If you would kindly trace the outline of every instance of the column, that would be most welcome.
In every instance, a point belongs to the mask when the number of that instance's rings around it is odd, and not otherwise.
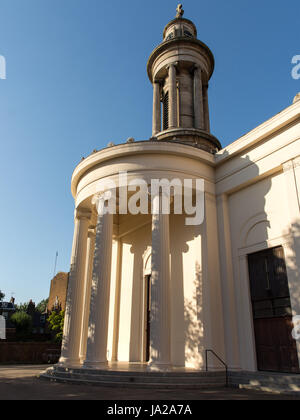
[[[84,365],[87,367],[104,367],[107,363],[107,349],[108,327],[110,291],[111,273],[112,247],[113,225],[113,215],[107,213],[103,215],[98,215],[96,231],[96,236],[94,257],[93,268],[89,323],[86,359]]]
[[[195,128],[198,129],[204,129],[204,120],[203,99],[203,95],[202,76],[200,67],[196,66],[194,72],[194,118]]]
[[[153,199],[152,232],[152,263],[151,286],[151,312],[150,335],[150,367],[160,369],[169,368],[171,359],[170,338],[170,259],[169,226],[169,214],[162,214],[162,197],[160,193]]]
[[[95,229],[91,227],[88,231],[87,246],[87,251],[85,272],[84,281],[84,301],[82,321],[81,336],[80,354],[80,358],[81,362],[85,361],[87,344],[88,328],[89,317],[90,303],[91,292],[92,278],[93,260],[95,244]]]
[[[169,128],[175,128],[178,126],[177,121],[177,96],[176,75],[176,65],[174,64],[170,64],[168,68],[169,72]]]
[[[158,82],[154,82],[153,85],[153,118],[152,135],[154,136],[161,131],[161,112],[160,91],[160,83]]]
[[[208,84],[204,85],[203,86],[203,99],[204,117],[204,126],[206,131],[210,133],[210,124],[209,113],[208,94]]]
[[[217,212],[219,231],[219,245],[220,265],[222,269],[220,271],[223,302],[224,320],[225,345],[226,353],[226,360],[228,365],[231,370],[238,370],[240,367],[240,354],[238,330],[238,320],[236,302],[236,293],[234,281],[234,275],[232,261],[232,249],[229,214],[228,201],[228,197],[225,193],[221,195],[217,196]]]
[[[84,291],[84,280],[86,259],[87,247],[87,238],[88,228],[90,221],[91,212],[87,210],[76,210],[75,215],[75,224],[73,242],[69,279],[67,299],[64,328],[64,333],[62,347],[62,354],[59,363],[71,365],[76,365],[80,363],[79,353],[80,351],[81,327],[82,321],[83,299]]]
[[[118,361],[118,352],[119,332],[120,310],[121,287],[122,269],[122,256],[123,246],[122,239],[118,239],[117,259],[116,276],[115,296],[114,319],[113,341],[112,352],[112,361]]]

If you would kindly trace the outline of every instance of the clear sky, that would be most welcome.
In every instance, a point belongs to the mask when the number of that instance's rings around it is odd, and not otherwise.
[[[0,0],[0,55],[5,57],[7,64],[7,80],[0,80],[0,189],[1,195],[0,218],[0,287],[9,298],[13,291],[18,303],[32,299],[37,303],[48,296],[50,282],[54,268],[55,252],[59,252],[57,270],[68,272],[73,232],[73,199],[70,192],[70,181],[73,170],[82,157],[106,146],[110,142],[121,143],[131,136],[140,141],[151,137],[152,89],[146,73],[146,63],[151,51],[161,42],[163,28],[175,15],[177,0],[126,0]],[[193,20],[198,29],[198,37],[210,47],[216,59],[216,68],[210,84],[209,96],[212,131],[225,146],[291,104],[293,98],[300,90],[300,81],[291,78],[292,56],[300,55],[299,30],[300,0],[279,1],[237,0],[187,0],[183,2],[186,18]]]

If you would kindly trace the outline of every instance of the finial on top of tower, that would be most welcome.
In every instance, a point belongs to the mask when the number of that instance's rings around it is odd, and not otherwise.
[[[178,4],[176,11],[177,11],[176,18],[182,18],[182,17],[184,13],[184,11],[182,7],[183,7],[182,4]]]

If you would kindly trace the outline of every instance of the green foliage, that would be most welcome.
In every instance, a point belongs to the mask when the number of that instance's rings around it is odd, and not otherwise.
[[[0,302],[4,299],[5,295],[0,289]]]
[[[55,334],[55,340],[58,344],[62,342],[63,334],[64,323],[65,311],[55,312],[54,310],[49,317],[48,320],[50,330],[52,330]]]
[[[20,311],[13,314],[10,320],[15,327],[16,329],[16,333],[19,338],[24,338],[28,335],[31,334],[32,326],[32,318],[25,312],[20,312]]]
[[[29,303],[29,302],[25,303],[20,303],[19,305],[15,305],[16,311],[19,312],[24,312],[26,313]]]
[[[45,313],[47,308],[49,299],[48,298],[43,300],[36,306],[36,311],[41,313]]]
[[[49,299],[44,299],[35,307],[36,312],[44,313],[46,311]],[[18,304],[20,305],[15,305],[17,313],[18,312],[27,312],[30,302],[25,302],[23,303]]]

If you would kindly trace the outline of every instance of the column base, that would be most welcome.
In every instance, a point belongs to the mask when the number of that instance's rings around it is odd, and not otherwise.
[[[76,367],[81,366],[81,362],[79,358],[77,359],[73,359],[65,357],[61,357],[57,365],[59,366],[66,367]]]
[[[108,361],[101,362],[99,361],[91,362],[93,361],[85,361],[82,366],[83,368],[92,369],[99,369],[99,370],[103,369],[107,369],[108,365]]]
[[[162,372],[166,371],[171,371],[173,367],[171,364],[172,363],[165,363],[153,362],[149,362],[148,367],[147,365],[147,370],[152,371]]]

